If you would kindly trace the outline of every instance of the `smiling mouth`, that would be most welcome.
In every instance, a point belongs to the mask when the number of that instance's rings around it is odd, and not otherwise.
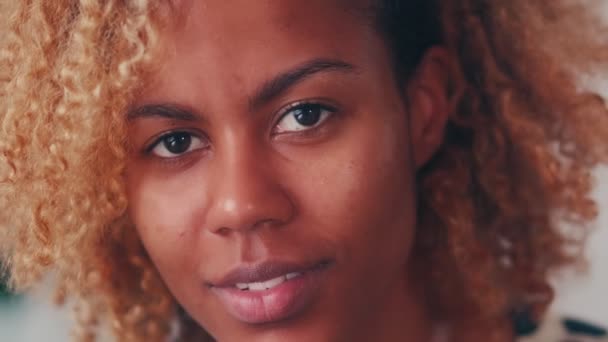
[[[272,279],[262,282],[240,283],[236,283],[235,287],[242,291],[262,291],[271,289],[289,280],[302,276],[303,272],[292,272],[285,275],[282,275]]]
[[[258,324],[276,322],[289,318],[303,311],[312,304],[321,291],[326,272],[332,262],[327,260],[314,263],[300,264],[273,262],[267,262],[254,265],[247,265],[236,268],[218,282],[209,286],[216,295],[228,313],[238,320],[245,323]]]

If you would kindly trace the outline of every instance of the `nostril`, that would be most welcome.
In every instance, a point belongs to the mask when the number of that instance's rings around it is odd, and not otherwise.
[[[232,229],[225,227],[223,227],[217,230],[217,234],[223,236],[228,236],[230,234],[231,230]]]
[[[261,229],[282,227],[290,220],[294,210],[294,206],[292,200],[280,185],[273,180],[256,176],[252,178],[250,173],[243,171],[243,175],[230,176],[231,180],[224,182],[218,182],[218,187],[210,190],[214,192],[208,196],[214,198],[201,213],[201,220],[208,227],[208,231],[219,237],[229,237],[235,234],[242,234]]]

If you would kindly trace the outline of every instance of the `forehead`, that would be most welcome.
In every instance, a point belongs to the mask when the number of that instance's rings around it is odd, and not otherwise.
[[[357,0],[212,0],[184,0],[173,2],[169,20],[160,33],[163,50],[163,66],[151,82],[187,87],[186,82],[195,83],[197,87],[209,95],[213,90],[199,88],[204,85],[203,78],[215,88],[228,79],[236,80],[242,88],[251,88],[261,79],[268,78],[280,71],[314,58],[352,59],[348,62],[370,55],[370,49],[377,49],[378,40],[361,1]]]
[[[166,32],[176,44],[191,46],[203,42],[212,47],[226,46],[233,50],[242,47],[247,47],[249,42],[253,44],[270,42],[283,44],[285,38],[296,38],[295,43],[305,43],[309,39],[319,40],[328,39],[346,39],[357,26],[367,26],[363,7],[357,4],[360,0],[277,0],[186,0],[174,3],[172,14],[173,18]]]
[[[339,12],[363,13],[366,9],[370,9],[376,1],[372,0],[309,0],[305,1],[299,0],[223,0],[170,0],[169,4],[171,15],[177,16],[182,23],[188,19],[197,18],[218,19],[221,21],[230,20],[230,18],[256,17],[261,14],[281,20],[287,14],[287,18],[303,14],[313,15],[315,18],[327,14],[333,15]]]

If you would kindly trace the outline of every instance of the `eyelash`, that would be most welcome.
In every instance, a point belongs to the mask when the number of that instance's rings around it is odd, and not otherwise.
[[[149,156],[153,156],[160,159],[167,161],[171,160],[175,160],[199,150],[204,150],[208,149],[209,143],[209,139],[203,134],[195,132],[186,129],[180,130],[178,129],[163,133],[155,139],[154,139],[152,143],[148,144],[144,150],[144,154]],[[200,140],[200,143],[204,144],[204,146],[191,151],[180,153],[172,157],[166,157],[154,155],[154,150],[166,142],[169,138],[173,137],[177,137],[180,135],[187,136],[191,139],[190,144],[191,145],[194,139]],[[188,149],[191,147],[189,145]]]
[[[272,131],[272,135],[285,135],[292,134],[302,136],[308,136],[318,129],[326,121],[338,111],[335,107],[324,104],[318,101],[307,100],[290,104],[283,109],[279,111],[278,118],[273,126]],[[208,149],[209,139],[203,134],[195,132],[185,129],[181,130],[177,129],[162,134],[145,147],[144,152],[145,155],[155,157],[169,163],[177,162],[180,159],[199,150],[204,150]],[[191,139],[197,139],[202,141],[206,146],[181,153],[174,153],[175,156],[168,157],[155,155],[154,150],[163,144],[170,138],[179,136],[187,135]],[[291,131],[277,132],[277,128],[281,122],[298,111],[304,111],[306,110],[316,110],[321,111],[318,121],[307,127],[301,123],[297,123],[305,127],[302,129],[296,129]]]
[[[279,117],[273,127],[273,135],[290,134],[307,135],[318,128],[323,125],[325,121],[331,118],[338,110],[333,106],[329,105],[313,100],[306,100],[290,104],[280,111]],[[302,129],[284,132],[277,132],[276,130],[280,123],[290,115],[293,115],[297,111],[309,110],[314,108],[323,112],[316,123],[310,125],[310,127]],[[327,114],[324,116],[322,114]]]

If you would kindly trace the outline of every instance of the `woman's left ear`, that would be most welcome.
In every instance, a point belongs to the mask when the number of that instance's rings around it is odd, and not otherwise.
[[[443,143],[445,130],[448,119],[453,109],[456,95],[451,86],[456,70],[454,59],[447,49],[440,46],[431,48],[426,52],[404,90],[406,92],[410,127],[410,134],[414,161],[418,169],[429,161]]]

